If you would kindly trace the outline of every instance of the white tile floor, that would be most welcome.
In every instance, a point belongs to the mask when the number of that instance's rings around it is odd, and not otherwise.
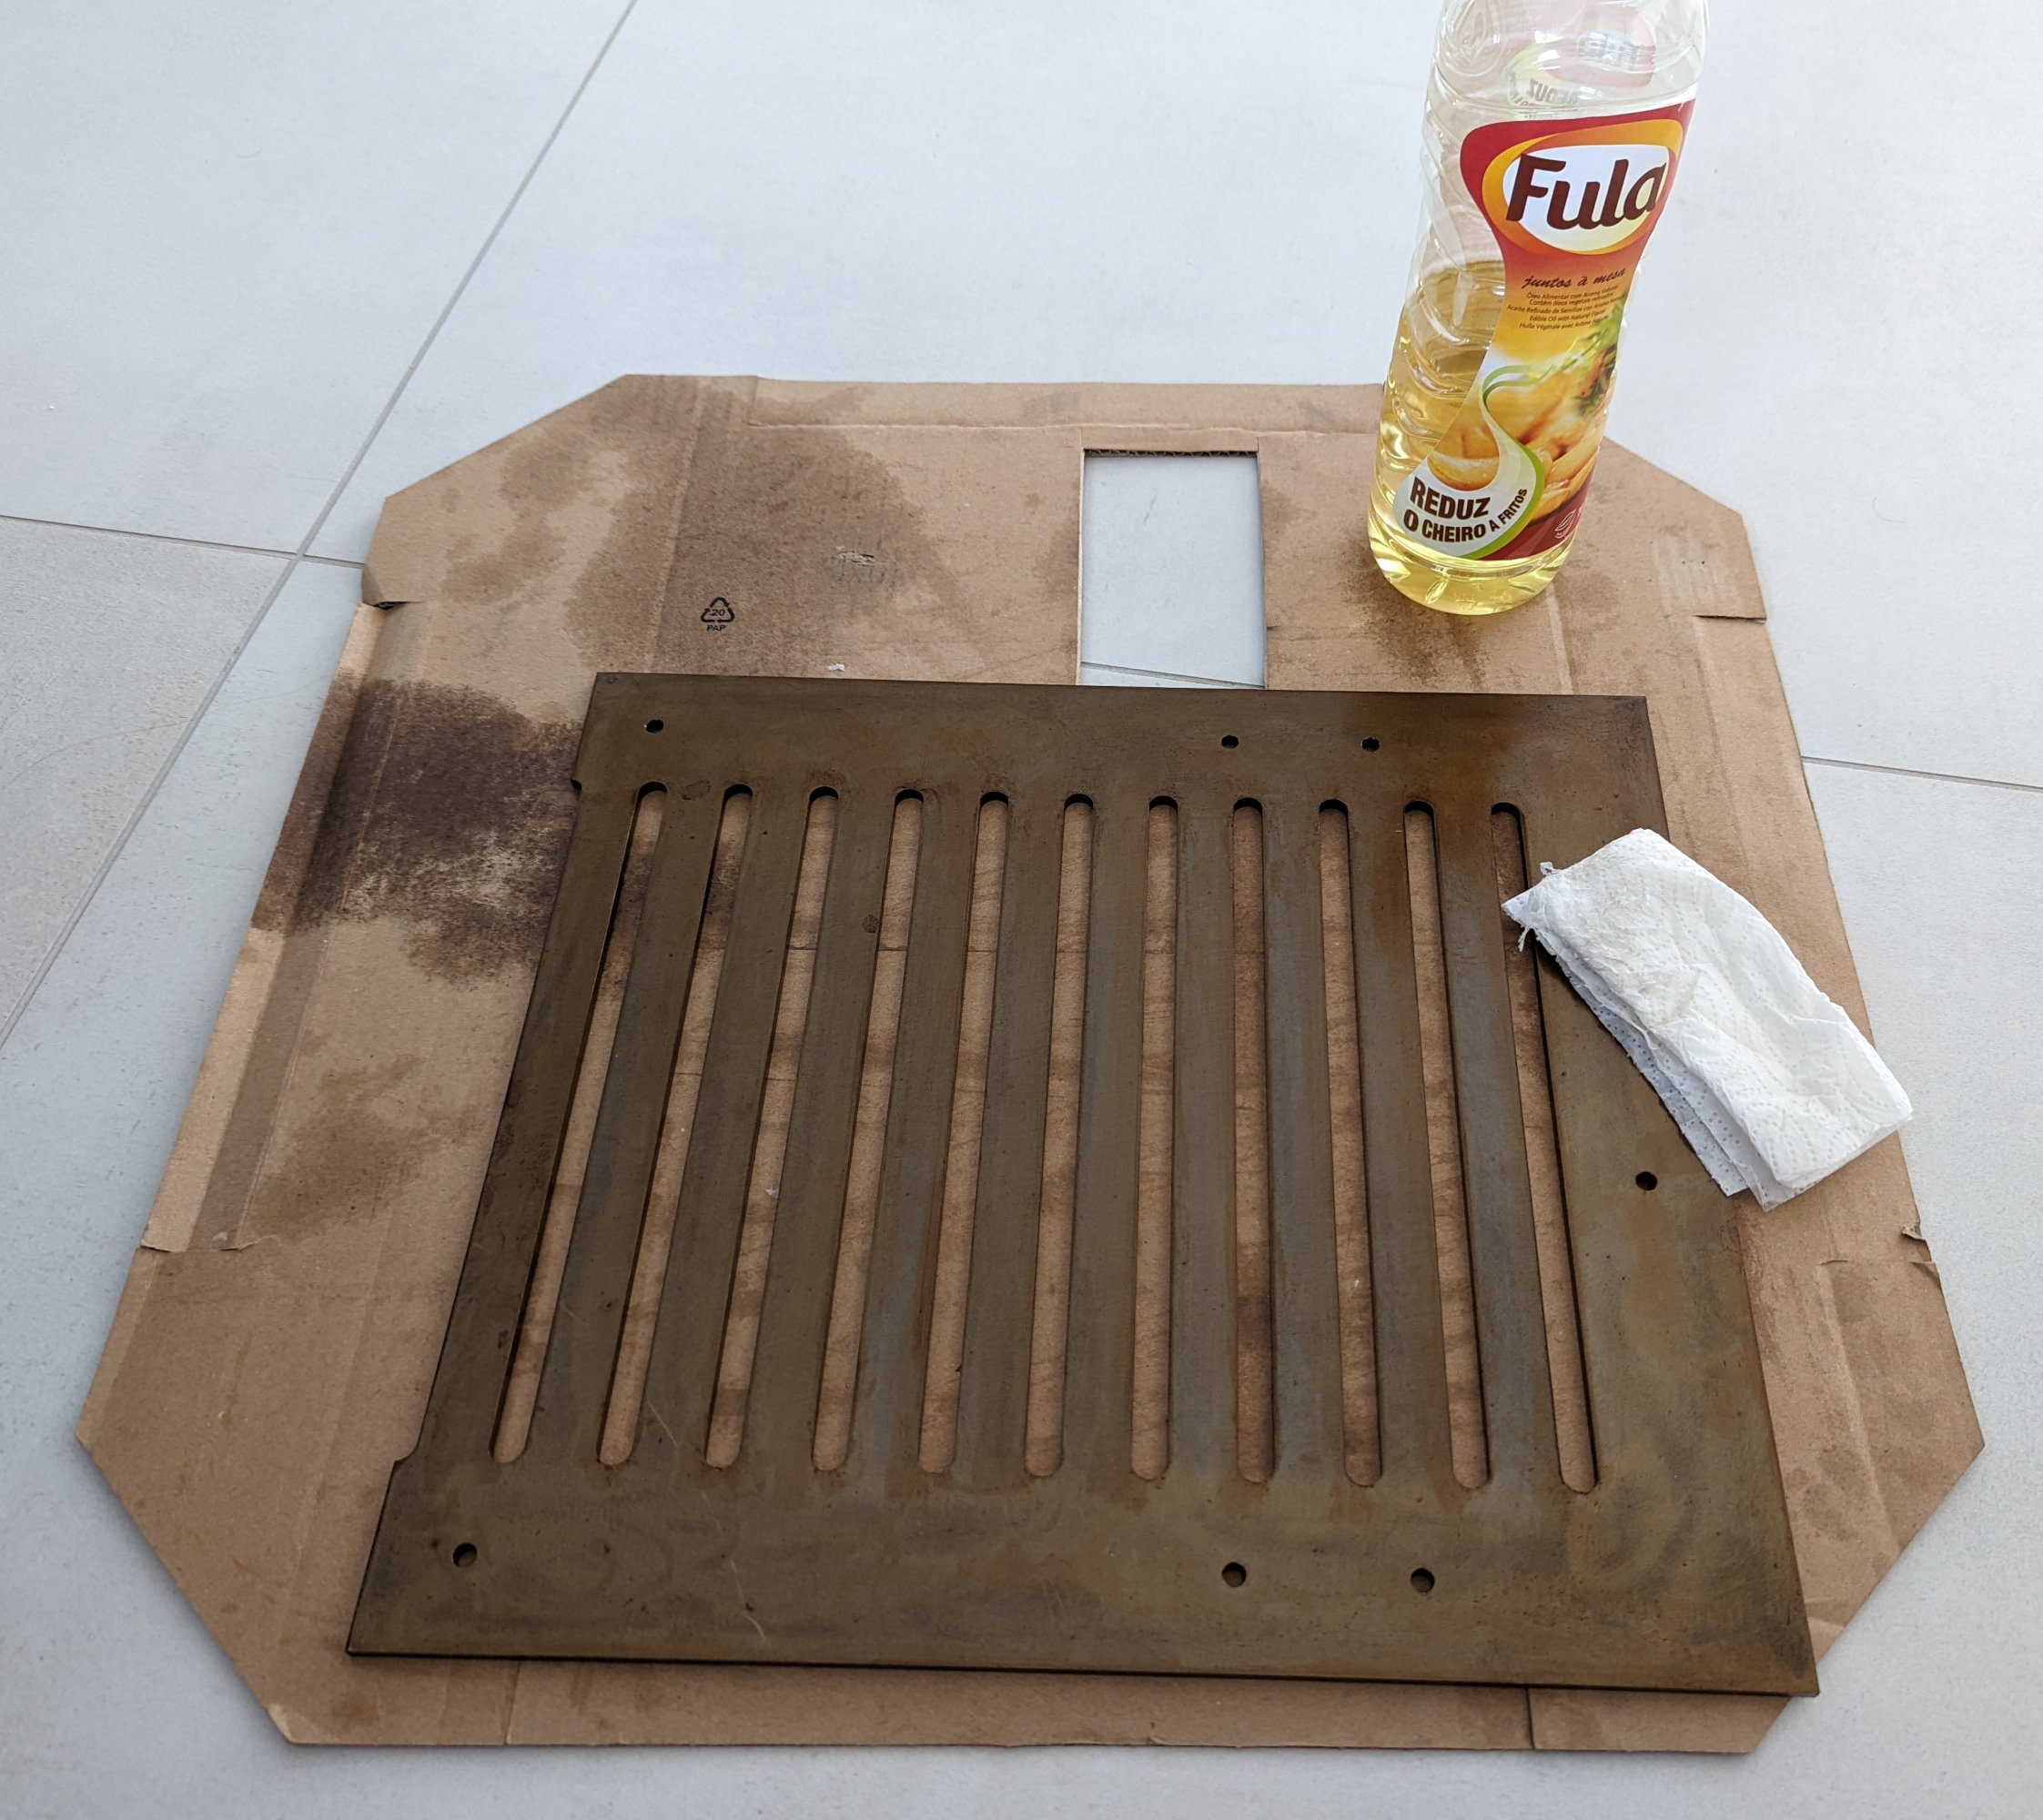
[[[310,531],[571,98],[620,12],[619,0],[515,0],[482,8],[374,0],[316,8],[218,0],[200,9],[127,3],[11,19],[0,126],[8,174],[0,218],[12,278],[0,313],[9,353],[0,377],[11,431],[0,443],[0,511],[294,551]]]
[[[152,785],[289,566],[282,558],[104,531],[0,521],[0,1016],[1,1038],[143,804]]]
[[[1137,0],[990,11],[922,0],[708,8],[673,0],[163,8],[111,0],[14,18],[0,86],[6,275],[0,312],[0,1807],[31,1815],[662,1812],[1020,1813],[2028,1815],[2043,1758],[2043,1555],[2029,1512],[2043,1492],[2043,1346],[2036,1340],[2043,1102],[2043,605],[2018,559],[2036,541],[2043,458],[2022,431],[2018,360],[2042,257],[2034,205],[1995,179],[2043,46],[2043,15],[2005,4],[1927,32],[1914,6],[1723,0],[1693,155],[1637,298],[1616,433],[1748,515],[1814,789],[1881,1042],[1920,1107],[1906,1141],[1988,1436],[1988,1451],[1826,1662],[1826,1686],[1749,1762],[1181,1753],[295,1753],[279,1743],[69,1436],[343,630],[379,496],[624,370],[762,371],[819,378],[1366,379],[1379,376],[1408,253],[1428,5]]]

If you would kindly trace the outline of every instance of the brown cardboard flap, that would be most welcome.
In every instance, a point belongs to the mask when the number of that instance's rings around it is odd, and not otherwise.
[[[1747,1694],[1674,1694],[1637,1692],[1531,1689],[1528,1694],[1533,1747],[1544,1751],[1607,1752],[1679,1752],[1737,1755],[1755,1749],[1787,1703],[1777,1696]]]
[[[389,1470],[415,1439],[572,811],[566,768],[592,674],[612,669],[1067,682],[1076,679],[1079,483],[1087,449],[1254,446],[1261,467],[1271,686],[1636,693],[1648,697],[1674,839],[1771,915],[1826,992],[1864,1015],[1737,517],[1624,451],[1608,448],[1574,557],[1547,596],[1489,622],[1423,613],[1381,583],[1361,531],[1377,397],[1366,388],[895,387],[641,378],[622,380],[420,482],[389,503],[364,575],[366,611],[349,643],[78,1432],[113,1486],[285,1735],[305,1742],[1147,1742],[1491,1748],[1751,1750],[1778,1707],[1765,1698],[1105,1676],[350,1660],[341,1647]],[[1843,1627],[1980,1444],[1897,1144],[1891,1141],[1773,1215],[1745,1214],[1744,1249],[1804,1586],[1819,1643]]]
[[[847,1744],[966,1744],[989,1745],[1183,1744],[1199,1745],[1516,1749],[1532,1743],[1524,1691],[1517,1688],[1202,1680],[1196,1678],[768,1668],[686,1669],[656,1675],[619,1664],[526,1663],[521,1670],[509,1743],[660,1743]]]
[[[749,388],[751,421],[760,425],[896,425],[912,428],[1080,429],[1090,438],[1123,426],[1178,433],[1191,440],[1234,431],[1317,430],[1374,437],[1377,412],[1376,388],[1229,386],[926,384],[843,385],[759,379],[703,382]]]

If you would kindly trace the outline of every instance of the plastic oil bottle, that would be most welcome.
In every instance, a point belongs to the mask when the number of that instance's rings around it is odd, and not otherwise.
[[[1439,611],[1476,615],[1500,613],[1537,595],[1567,559],[1606,420],[1626,297],[1641,253],[1665,206],[1683,151],[1706,32],[1707,0],[1449,0],[1430,83],[1424,140],[1425,217],[1387,382],[1370,507],[1370,546],[1382,573],[1407,597]]]

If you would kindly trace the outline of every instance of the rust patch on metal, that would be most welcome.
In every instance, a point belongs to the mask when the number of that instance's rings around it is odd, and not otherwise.
[[[1635,699],[1146,691],[612,675],[598,678],[575,771],[584,792],[420,1445],[394,1471],[349,1642],[358,1653],[891,1664],[1807,1693],[1815,1680],[1733,1220],[1644,1079],[1548,967],[1525,979],[1501,913],[1495,812],[1509,807],[1530,860],[1573,861],[1626,829],[1664,825],[1644,704]],[[603,1077],[522,1451],[492,1451],[580,1078]],[[668,792],[643,888],[625,876],[641,798]],[[745,793],[741,854],[725,806]],[[649,1252],[647,1207],[672,1206]]]

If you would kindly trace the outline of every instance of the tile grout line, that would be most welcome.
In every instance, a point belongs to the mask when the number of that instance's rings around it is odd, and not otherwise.
[[[236,643],[116,835],[87,886],[45,951],[27,983],[0,1025],[0,1050],[4,1048],[77,926],[82,921],[140,823],[240,659],[298,566],[296,557],[278,556],[283,565],[245,632]]]
[[[311,545],[325,526],[409,386],[630,19],[639,0],[628,1],[476,253],[295,551],[255,551],[284,560],[285,566],[119,832],[86,888],[48,946],[15,1001],[0,1022],[0,1048],[4,1048],[205,717],[301,561],[351,567],[361,565],[309,554]]]
[[[1887,775],[1951,783],[1957,784],[2043,794],[2043,785],[1961,774],[1942,773],[1861,762],[1825,758],[1803,753],[1804,763]]]
[[[126,527],[96,524],[0,512],[0,522],[13,523],[168,543],[173,545],[307,561],[323,565],[361,569],[362,562],[337,557],[310,555],[301,551],[140,531]]]
[[[628,1],[512,194],[427,334],[299,547],[301,556],[319,534],[447,323],[501,235],[635,9],[638,0]]]

